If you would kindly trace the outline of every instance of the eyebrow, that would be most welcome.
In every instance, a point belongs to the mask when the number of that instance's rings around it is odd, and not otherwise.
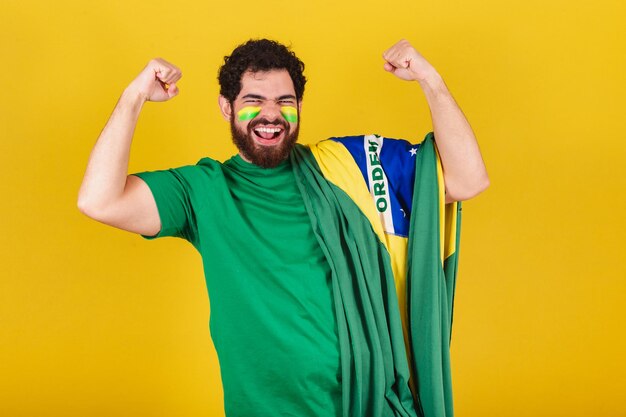
[[[248,98],[264,100],[266,100],[266,98],[262,96],[253,94],[248,94],[242,97],[243,99]]]
[[[242,99],[250,98],[252,99],[267,100],[267,98],[263,96],[255,94],[247,94],[242,97]],[[275,100],[279,101],[289,99],[297,100],[295,99],[297,98],[293,95],[289,94],[288,95],[284,95],[280,96]]]

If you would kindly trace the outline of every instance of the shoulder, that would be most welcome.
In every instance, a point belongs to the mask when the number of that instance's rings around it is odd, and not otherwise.
[[[420,148],[420,144],[415,144],[407,140],[403,139],[388,138],[380,135],[373,134],[369,135],[362,135],[338,137],[332,137],[315,145],[321,148],[332,147],[339,145],[347,150],[347,154],[351,156],[359,167],[364,173],[377,165],[381,165],[389,173],[395,170],[406,172],[407,168],[414,165],[415,157]]]
[[[330,142],[339,143],[345,147],[356,160],[365,160],[369,155],[376,154],[382,157],[399,157],[403,159],[411,158],[419,148],[420,144],[414,144],[407,140],[386,137],[376,134],[360,135],[338,137],[332,137],[319,143],[319,146],[324,146],[324,144]]]
[[[220,162],[208,157],[203,157],[194,165],[187,165],[167,170],[178,176],[184,177],[189,180],[199,179],[214,178],[220,176],[222,171]]]
[[[153,189],[157,187],[161,188],[170,187],[196,188],[198,185],[205,184],[220,177],[221,173],[221,163],[210,158],[202,158],[194,165],[187,165],[171,168],[133,173],[132,175],[139,177]]]
[[[371,147],[379,148],[384,145],[393,149],[405,149],[408,147],[418,146],[405,139],[400,139],[387,137],[377,134],[366,134],[361,135],[357,135],[338,137],[331,137],[326,140],[340,143],[349,148],[354,149],[367,149]],[[324,140],[320,143],[326,142]]]
[[[222,163],[218,161],[208,157],[204,157],[199,160],[193,168],[198,172],[200,172],[206,175],[215,176],[222,172]]]

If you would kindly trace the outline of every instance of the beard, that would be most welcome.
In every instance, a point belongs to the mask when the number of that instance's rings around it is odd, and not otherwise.
[[[247,131],[242,130],[235,124],[233,112],[230,122],[232,138],[233,142],[236,146],[243,157],[254,164],[263,168],[274,168],[287,159],[297,140],[299,132],[299,122],[293,132],[290,129],[290,125],[283,120],[278,120],[270,121],[266,119],[255,119],[250,122],[247,127]],[[255,142],[253,129],[260,124],[269,124],[283,127],[283,138],[280,143],[273,145],[261,145]]]

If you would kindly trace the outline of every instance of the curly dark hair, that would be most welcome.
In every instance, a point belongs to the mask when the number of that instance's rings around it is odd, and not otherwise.
[[[303,74],[304,64],[288,47],[275,41],[266,39],[251,39],[235,48],[230,56],[224,56],[224,64],[219,68],[218,77],[220,88],[220,94],[232,103],[241,91],[241,80],[244,73],[248,71],[254,72],[284,69],[288,71],[294,85],[297,101],[301,100],[303,95],[306,82],[306,78]]]

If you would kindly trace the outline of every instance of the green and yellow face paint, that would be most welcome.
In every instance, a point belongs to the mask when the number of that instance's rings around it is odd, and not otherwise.
[[[296,123],[298,120],[298,112],[296,108],[292,106],[282,106],[281,109],[281,113],[282,115],[285,119],[286,120],[291,123]]]
[[[258,116],[261,111],[261,107],[255,106],[246,106],[237,112],[237,116],[239,121],[246,121],[251,120]]]
[[[262,109],[260,106],[246,106],[237,112],[237,117],[239,121],[248,121],[253,119],[257,117],[260,113]],[[285,120],[291,123],[296,123],[298,120],[298,111],[295,107],[291,106],[282,106],[280,111]]]

